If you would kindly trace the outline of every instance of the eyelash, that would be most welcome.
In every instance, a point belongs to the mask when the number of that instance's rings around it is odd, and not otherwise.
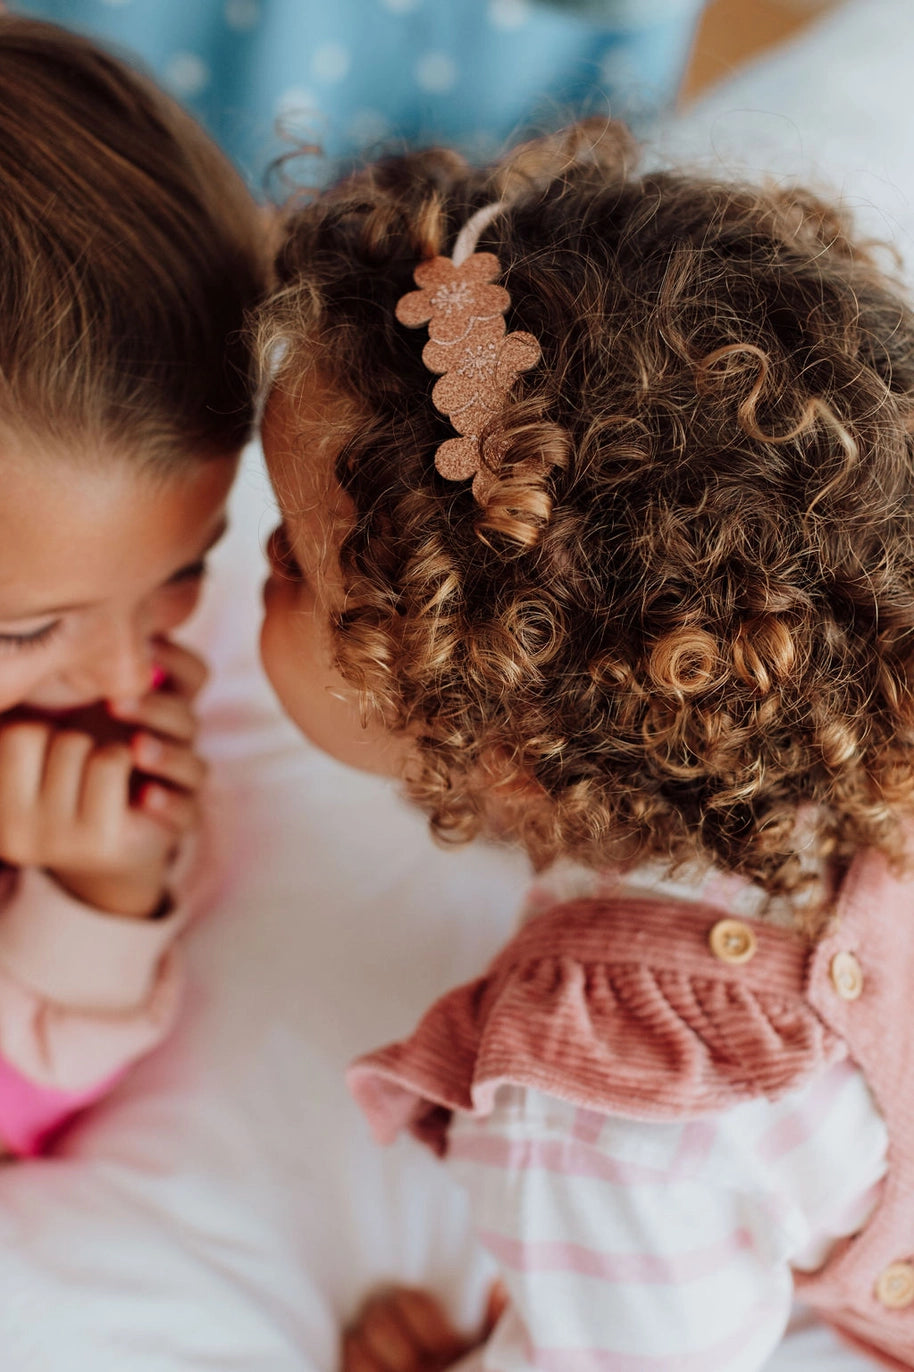
[[[202,579],[206,574],[209,566],[205,560],[200,561],[186,568],[177,574],[170,580],[169,585],[179,585],[191,581]]]
[[[0,649],[15,650],[26,650],[44,645],[58,632],[62,622],[58,620],[31,633],[22,635],[5,633],[0,633]]]
[[[25,651],[38,648],[45,645],[55,636],[62,626],[62,621],[58,620],[37,630],[27,634],[0,633],[0,651]],[[207,571],[207,562],[202,560],[178,573],[167,585],[176,586],[202,579]]]

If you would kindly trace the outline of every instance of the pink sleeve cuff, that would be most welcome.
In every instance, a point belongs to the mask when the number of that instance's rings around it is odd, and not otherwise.
[[[79,1111],[94,1103],[110,1091],[124,1073],[120,1070],[105,1080],[82,1090],[69,1091],[40,1085],[19,1073],[13,1065],[0,1058],[0,1139],[5,1150],[18,1156],[30,1157],[41,1153],[61,1128]]]
[[[183,912],[173,912],[160,920],[138,920],[107,914],[88,907],[67,894],[53,879],[39,870],[27,867],[20,872],[15,889],[0,912],[0,969],[45,1000],[79,1011],[124,1012],[139,1006],[148,998],[162,957],[186,920]]]

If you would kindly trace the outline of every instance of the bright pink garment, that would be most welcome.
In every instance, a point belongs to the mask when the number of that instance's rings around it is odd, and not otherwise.
[[[69,1092],[41,1086],[17,1072],[11,1064],[0,1059],[0,1135],[8,1151],[23,1157],[34,1156],[41,1153],[67,1120],[108,1093],[122,1076],[121,1071],[88,1089]]]
[[[34,1155],[71,1116],[109,1091],[131,1062],[155,1046],[169,1030],[177,1011],[182,977],[180,961],[173,944],[186,919],[178,910],[159,920],[123,919],[89,908],[67,895],[49,876],[30,868],[20,873],[5,868],[0,881],[0,1148],[20,1155]]]

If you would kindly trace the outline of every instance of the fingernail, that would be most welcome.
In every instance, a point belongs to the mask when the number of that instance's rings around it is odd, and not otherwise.
[[[141,800],[144,806],[154,810],[160,810],[164,808],[166,800],[167,794],[163,788],[155,785],[149,785],[143,789]]]
[[[140,707],[140,699],[132,698],[126,699],[112,699],[107,702],[109,711],[114,714],[119,715],[131,715],[136,713]]]
[[[154,664],[152,669],[151,680],[151,689],[156,690],[162,687],[168,679],[168,675],[165,669],[159,664]]]
[[[163,744],[159,739],[152,735],[140,733],[133,737],[134,751],[140,760],[149,764],[157,763],[162,757],[164,750]]]

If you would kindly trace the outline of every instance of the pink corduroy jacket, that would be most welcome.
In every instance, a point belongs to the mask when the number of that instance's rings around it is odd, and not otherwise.
[[[859,854],[842,885],[829,933],[814,947],[789,930],[752,920],[735,919],[718,909],[668,900],[623,898],[562,904],[526,923],[481,979],[448,993],[431,1008],[411,1038],[361,1058],[350,1070],[350,1085],[382,1143],[406,1128],[443,1153],[451,1111],[488,1114],[500,1085],[531,1087],[587,1108],[634,1119],[674,1121],[708,1114],[756,1097],[774,1098],[801,1086],[830,1063],[848,1057],[861,1069],[889,1130],[889,1167],[877,1208],[861,1233],[839,1245],[819,1272],[795,1275],[797,1294],[854,1345],[889,1368],[914,1370],[914,878],[896,879],[878,854]]]

